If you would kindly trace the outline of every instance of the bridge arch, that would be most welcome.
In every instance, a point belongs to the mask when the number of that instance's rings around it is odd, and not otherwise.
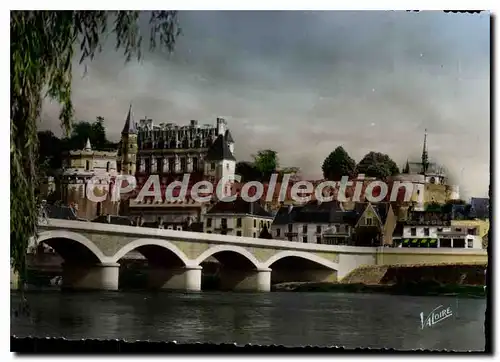
[[[333,282],[338,280],[338,263],[333,262],[309,252],[288,250],[279,252],[267,260],[263,265],[271,270],[271,284],[277,284],[291,282]]]
[[[140,251],[143,255],[148,253],[143,251],[144,247],[159,247],[167,250],[177,256],[180,261],[185,265],[182,266],[187,266],[191,264],[189,258],[176,246],[170,242],[165,240],[155,239],[141,238],[129,243],[121,248],[112,258],[112,262],[117,262],[128,253],[134,250]],[[149,259],[147,254],[145,257]]]
[[[272,270],[272,265],[277,262],[285,258],[291,257],[308,260],[309,261],[320,265],[326,268],[338,271],[339,267],[338,263],[333,262],[318,256],[312,253],[297,251],[281,251],[274,255],[270,258],[264,263],[263,263],[265,268],[271,268]]]
[[[240,255],[246,259],[247,259],[250,264],[256,269],[261,268],[261,264],[253,254],[243,247],[230,245],[216,245],[203,252],[195,261],[195,265],[199,265],[203,262],[208,258],[217,254],[235,253]]]
[[[74,245],[70,245],[66,242],[62,243],[58,241],[65,239],[74,242],[74,244],[81,245],[80,251],[87,250],[91,256],[95,257],[96,261],[100,263],[105,263],[109,260],[93,242],[81,234],[64,230],[51,230],[40,233],[36,239],[37,244],[41,243],[43,242],[51,247],[66,260],[72,249],[74,249]],[[76,250],[74,251],[78,254]]]

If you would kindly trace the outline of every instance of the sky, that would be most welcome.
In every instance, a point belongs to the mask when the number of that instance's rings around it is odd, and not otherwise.
[[[94,120],[98,116],[104,117],[109,140],[117,141],[131,102],[136,121],[147,116],[157,123],[170,122],[185,125],[193,118],[202,123],[214,123],[218,116],[226,118],[235,142],[235,155],[238,161],[248,160],[260,149],[278,150],[281,166],[299,166],[305,179],[322,178],[321,166],[326,156],[338,146],[343,146],[357,162],[369,151],[388,153],[401,168],[407,159],[420,161],[424,131],[428,129],[428,148],[430,160],[442,164],[448,169],[451,183],[459,184],[462,198],[487,196],[489,182],[490,116],[490,18],[488,13],[472,15],[437,12],[342,12],[338,11],[310,12],[250,12],[216,11],[210,12],[181,12],[178,17],[183,32],[172,55],[162,52],[146,53],[142,62],[125,63],[122,54],[114,51],[113,38],[108,38],[103,51],[88,65],[86,75],[82,64],[74,63],[73,98],[77,120]],[[42,112],[42,127],[59,134],[58,105],[47,101]]]

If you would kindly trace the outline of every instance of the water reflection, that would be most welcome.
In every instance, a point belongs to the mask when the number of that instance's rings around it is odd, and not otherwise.
[[[121,338],[129,340],[150,340],[188,342],[275,344],[290,346],[308,345],[410,349],[482,350],[484,346],[483,328],[485,304],[485,299],[456,299],[448,297],[414,297],[361,294],[305,293],[261,293],[257,294],[212,293],[187,294],[161,293],[154,294],[138,293],[84,293],[72,294],[50,293],[28,294],[32,311],[31,317],[11,318],[11,333],[19,335],[62,336],[69,338]],[[419,312],[428,313],[441,304],[452,306],[454,316],[431,328],[421,329]],[[12,298],[13,302],[19,297],[13,293]]]

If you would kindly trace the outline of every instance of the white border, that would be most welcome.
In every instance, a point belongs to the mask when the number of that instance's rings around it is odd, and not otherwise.
[[[464,9],[496,9],[495,3],[491,1],[470,1],[456,0],[452,2],[441,2],[433,0],[410,1],[380,0],[376,2],[370,1],[338,1],[334,5],[333,1],[315,0],[304,2],[255,0],[251,2],[242,3],[225,0],[214,0],[207,2],[189,0],[164,2],[159,0],[154,1],[150,0],[137,3],[133,2],[103,1],[90,0],[70,3],[62,0],[54,0],[41,2],[31,0],[27,1],[18,1],[14,3],[2,2],[2,6],[6,4],[11,4],[19,9],[67,9],[71,8],[86,9],[108,9],[127,8],[160,9],[166,6],[182,10],[249,9],[295,9],[312,10],[341,9],[345,10],[386,9],[432,9],[437,10],[445,8]],[[9,96],[9,60],[7,56],[10,33],[9,26],[10,22],[9,13],[5,9],[1,14],[0,20],[4,50],[3,55],[0,59],[1,63],[2,88],[4,92],[1,100],[4,113],[3,121],[0,125],[4,130],[0,134],[4,141],[0,143],[4,149],[0,156],[4,160],[1,164],[6,166],[10,162],[7,149],[10,142],[9,134],[10,128],[8,121],[10,110],[8,102]],[[9,194],[7,188],[8,179],[4,177],[2,183],[4,187],[0,187],[0,197],[2,208],[2,214],[0,220],[5,231],[5,238],[2,246],[5,262],[10,252],[9,246],[7,242],[7,233],[10,228],[9,217],[10,213],[9,204]],[[9,350],[10,325],[4,323],[0,340],[4,354],[2,360],[14,358],[12,353],[7,354]],[[3,281],[2,293],[7,294],[7,286],[10,282],[7,263],[5,263],[5,272],[0,274]],[[10,308],[4,308],[6,320],[10,320]],[[104,358],[95,358],[82,358],[92,362],[104,360]],[[495,267],[494,275],[496,276],[495,289],[498,285],[499,275]],[[495,155],[499,155],[498,142],[493,142],[495,149]],[[443,355],[432,358],[426,357],[426,361],[442,359]],[[268,359],[257,355],[254,360],[264,361]],[[495,189],[500,191],[498,177],[495,183]],[[495,136],[499,139],[499,127],[496,127]],[[10,301],[10,294],[5,296],[2,301]],[[352,356],[345,356],[351,360],[359,359]],[[495,219],[495,227],[498,231],[498,220]],[[499,335],[497,330],[495,343],[498,341]],[[26,361],[36,360],[33,358],[25,358]],[[498,36],[495,45],[498,50]],[[117,358],[109,358],[107,360],[120,360]],[[495,168],[500,167],[496,161]],[[169,357],[172,361],[178,358]],[[497,308],[496,317],[499,313]],[[471,360],[480,359],[475,357]]]

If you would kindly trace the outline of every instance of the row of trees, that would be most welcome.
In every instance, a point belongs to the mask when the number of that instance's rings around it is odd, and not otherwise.
[[[342,176],[347,176],[352,177],[358,174],[363,174],[367,177],[374,177],[378,179],[385,179],[388,177],[399,173],[399,169],[395,162],[387,155],[382,153],[372,151],[367,154],[356,164],[355,160],[349,156],[349,155],[342,146],[339,146],[327,156],[323,163],[322,168],[324,178],[329,180],[336,181],[340,180]]]
[[[106,134],[103,117],[97,117],[96,121],[92,122],[82,121],[74,123],[71,133],[69,137],[59,138],[50,131],[42,131],[38,132],[39,153],[38,154],[40,165],[46,165],[48,169],[57,169],[62,167],[62,159],[65,152],[72,150],[83,149],[88,138],[89,139],[93,149],[103,150],[110,149],[116,149],[119,143],[113,143],[106,138]]]

